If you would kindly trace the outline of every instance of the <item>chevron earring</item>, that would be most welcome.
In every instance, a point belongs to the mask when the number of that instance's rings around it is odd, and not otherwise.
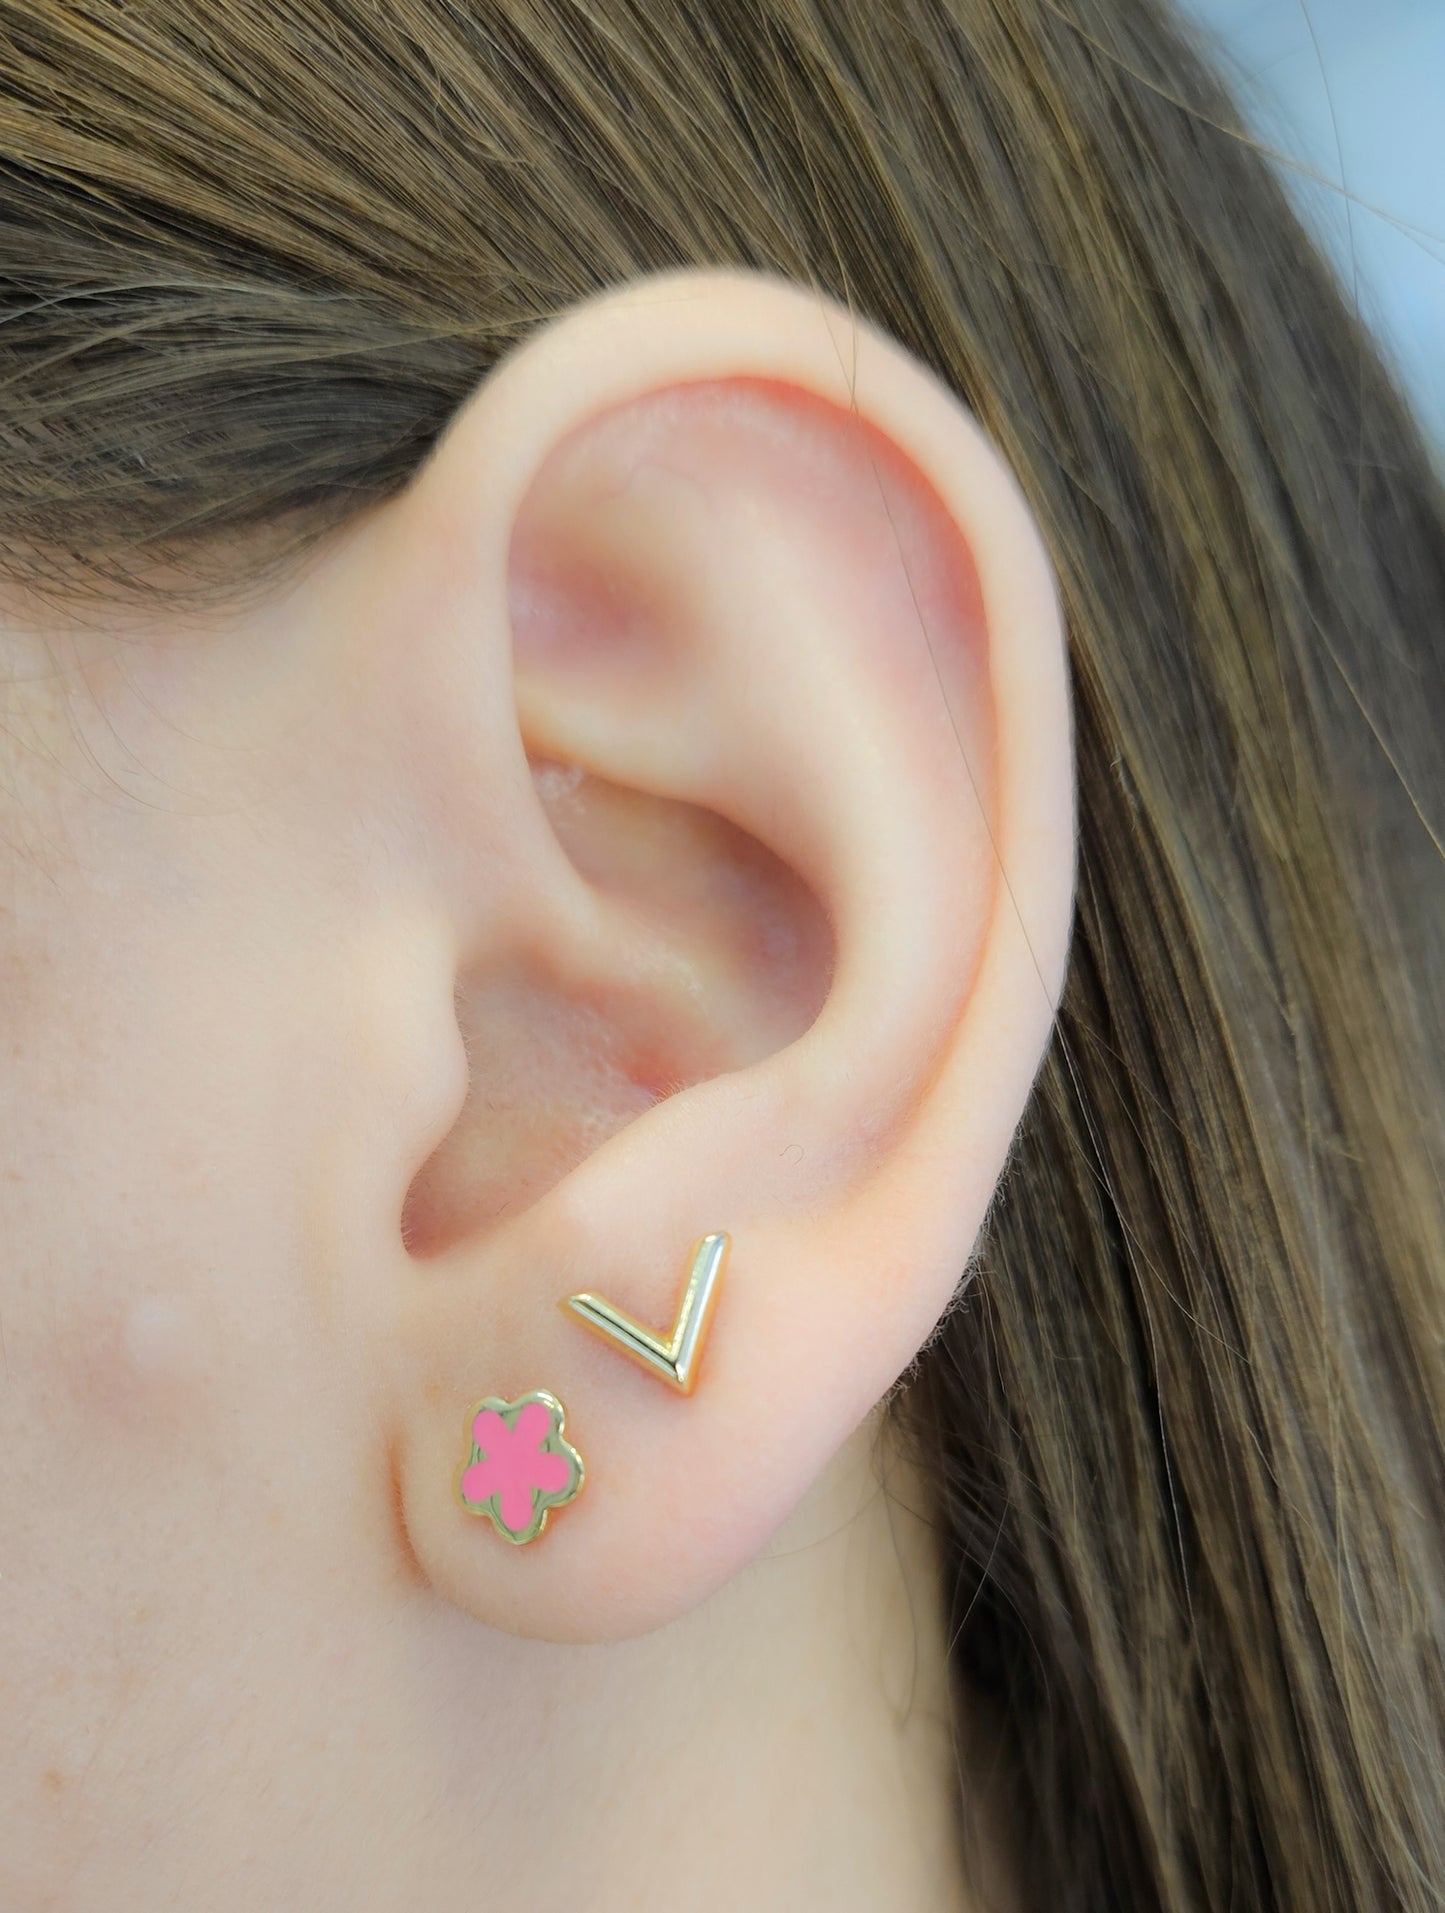
[[[689,1273],[670,1337],[665,1340],[599,1296],[584,1292],[564,1298],[559,1305],[575,1314],[590,1329],[679,1393],[690,1394],[696,1383],[698,1366],[728,1257],[731,1238],[725,1231],[699,1237],[691,1248]]]

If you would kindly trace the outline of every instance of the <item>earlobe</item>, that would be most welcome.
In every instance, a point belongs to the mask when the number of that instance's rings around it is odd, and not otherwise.
[[[962,407],[898,348],[799,290],[739,274],[646,284],[577,310],[506,362],[396,508],[408,525],[392,549],[423,566],[465,549],[476,642],[505,645],[522,776],[498,773],[487,830],[516,833],[497,861],[527,893],[514,935],[482,866],[458,901],[459,943],[456,1001],[473,1073],[465,1105],[410,1187],[391,1348],[392,1443],[408,1543],[435,1589],[490,1624],[554,1639],[607,1640],[679,1615],[749,1561],[904,1367],[948,1302],[988,1203],[1046,1041],[1061,984],[1073,878],[1072,771],[1062,628],[1043,547],[1011,478]],[[541,1506],[562,1461],[530,1459],[538,1503],[519,1528],[537,1545],[499,1549],[456,1489],[462,1464],[477,1488],[503,1476],[471,1440],[488,1396],[501,1445],[525,1397],[563,1402],[588,1494]],[[712,1330],[701,1365],[672,1350],[689,1250],[710,1234],[731,1236],[728,1278],[681,1327]]]

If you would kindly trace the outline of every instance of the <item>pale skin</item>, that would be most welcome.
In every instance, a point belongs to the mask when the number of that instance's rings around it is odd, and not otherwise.
[[[961,405],[901,350],[809,293],[740,274],[649,281],[568,312],[496,368],[407,490],[333,534],[299,570],[202,613],[159,604],[65,613],[9,592],[4,608],[0,953],[0,1904],[15,1913],[419,1909],[476,1904],[590,1913],[1000,1906],[990,1854],[956,1852],[951,1817],[970,1754],[951,1734],[927,1487],[880,1436],[879,1404],[950,1302],[1047,1044],[1064,972],[1074,875],[1074,787],[1063,626],[1042,540],[1005,466]],[[520,1548],[457,1503],[454,1480],[470,1405],[542,1387],[564,1401],[587,1487]],[[558,1300],[586,1288],[666,1330],[695,1237],[718,1228],[734,1245],[693,1394],[675,1394],[569,1318]]]

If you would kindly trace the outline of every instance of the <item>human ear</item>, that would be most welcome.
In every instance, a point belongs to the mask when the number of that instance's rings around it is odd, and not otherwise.
[[[454,1005],[468,1068],[439,1069],[434,1118],[397,1184],[407,1189],[369,1361],[399,1527],[416,1571],[435,1592],[490,1626],[553,1640],[596,1641],[636,1634],[685,1613],[752,1559],[920,1347],[959,1282],[1042,1057],[1062,985],[1074,882],[1073,780],[1065,642],[1045,548],[1014,480],[965,408],[903,349],[823,298],[741,272],[651,279],[569,311],[504,361],[471,400],[406,492],[377,512],[357,547],[356,615],[399,674],[435,672],[435,696],[407,706],[407,762],[435,787],[455,838],[451,902]],[[457,1498],[472,1406],[541,1389],[561,1398],[587,1484],[526,1546],[507,1546]],[[666,1387],[558,1305],[589,1290],[666,1334],[697,1238],[728,1232],[731,1254],[691,1394]]]

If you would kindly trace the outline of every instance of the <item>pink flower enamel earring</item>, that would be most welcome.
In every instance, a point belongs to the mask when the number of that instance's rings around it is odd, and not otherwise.
[[[535,1390],[512,1401],[493,1396],[476,1403],[467,1418],[467,1450],[456,1472],[456,1494],[465,1510],[490,1519],[499,1535],[520,1546],[544,1532],[551,1511],[574,1501],[585,1483],[583,1455],[565,1437],[566,1410],[559,1398],[544,1390]],[[666,1340],[600,1297],[586,1292],[564,1298],[559,1305],[671,1388],[685,1395],[692,1393],[730,1247],[730,1237],[723,1231],[697,1238],[690,1250],[689,1271],[671,1333]]]
[[[513,1401],[491,1396],[476,1404],[469,1418],[470,1451],[457,1472],[457,1493],[468,1512],[489,1517],[498,1533],[515,1544],[523,1544],[543,1533],[552,1509],[574,1500],[585,1482],[583,1456],[565,1439],[565,1408],[552,1394],[538,1389]]]

